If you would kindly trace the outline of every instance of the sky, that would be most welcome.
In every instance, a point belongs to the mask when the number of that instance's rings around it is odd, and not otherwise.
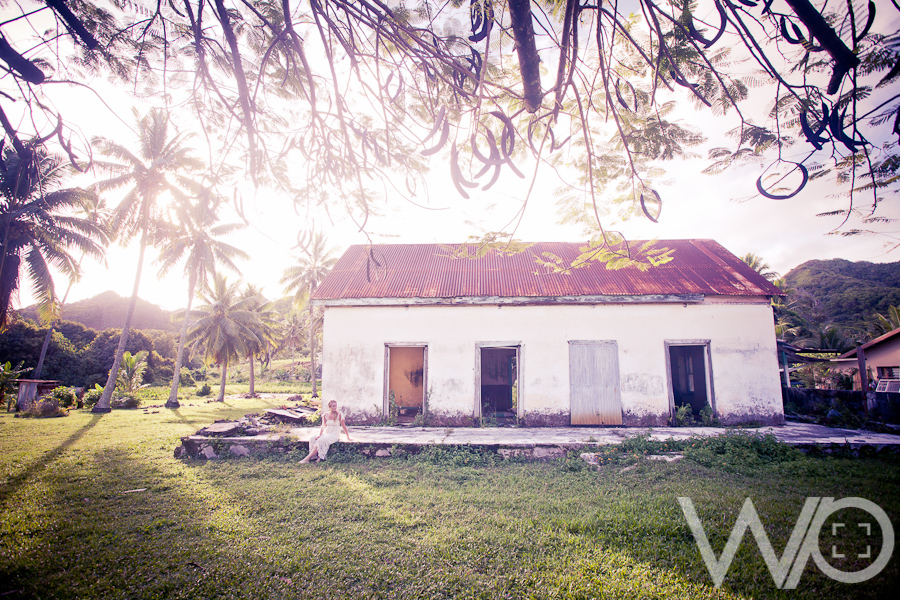
[[[751,252],[761,257],[776,271],[783,274],[807,260],[837,258],[855,261],[887,262],[900,261],[900,251],[885,252],[885,240],[877,237],[844,237],[828,234],[840,221],[815,215],[841,206],[845,199],[828,199],[826,189],[805,191],[790,201],[774,201],[759,197],[739,203],[732,198],[750,195],[759,172],[752,169],[711,177],[700,173],[706,162],[699,159],[679,164],[671,184],[660,189],[664,202],[658,225],[638,217],[619,225],[617,229],[630,239],[670,239],[699,238],[714,239],[739,257]],[[425,210],[407,203],[394,203],[380,216],[372,219],[367,230],[373,241],[383,243],[456,243],[483,231],[510,230],[508,223],[514,218],[526,186],[510,177],[501,180],[490,192],[482,192],[466,201],[457,195],[441,172],[445,165],[435,160],[435,176],[426,202],[436,210]],[[263,190],[244,201],[249,227],[227,240],[249,252],[251,259],[240,263],[243,280],[261,287],[268,298],[276,298],[284,293],[279,281],[284,269],[295,262],[297,233],[309,223],[295,212],[288,199],[270,196]],[[527,241],[584,241],[579,227],[557,225],[552,193],[557,175],[548,169],[539,174],[538,192],[531,199],[515,237]],[[74,286],[68,301],[87,298],[109,289],[124,297],[130,297],[137,258],[137,244],[112,248],[105,265],[85,262],[83,279]],[[176,270],[163,279],[157,277],[151,248],[140,287],[139,297],[172,311],[186,304],[186,279]],[[338,254],[353,244],[365,244],[368,239],[346,220],[331,221],[323,214],[315,222]],[[224,211],[223,222],[241,221],[233,207]]]
[[[813,181],[793,200],[776,201],[757,196],[742,202],[734,199],[753,196],[761,167],[747,166],[714,176],[700,173],[709,163],[704,157],[668,162],[666,183],[657,188],[664,201],[658,224],[637,217],[611,227],[631,239],[713,238],[739,257],[751,252],[763,258],[772,269],[782,274],[808,260],[838,258],[856,261],[889,262],[900,261],[900,250],[886,251],[885,245],[897,245],[897,238],[828,235],[840,222],[840,218],[814,216],[819,213],[846,207],[846,197],[833,198],[831,181]],[[475,190],[467,201],[457,194],[449,180],[447,159],[439,154],[432,159],[427,193],[416,198],[416,202],[432,208],[427,210],[401,200],[390,200],[380,215],[371,219],[366,230],[374,243],[456,243],[486,231],[511,231],[511,225],[531,182],[506,173],[490,191]],[[244,231],[226,240],[248,252],[252,258],[239,264],[242,280],[260,287],[269,299],[285,294],[279,281],[284,269],[296,262],[296,239],[301,229],[310,227],[310,219],[295,212],[290,200],[263,189],[255,190],[248,184],[240,189],[249,223]],[[135,101],[122,90],[105,89],[104,102],[116,108],[117,115],[109,112],[89,96],[64,87],[47,92],[52,100],[66,108],[65,114],[82,128],[85,136],[102,135],[128,145],[130,112],[123,107]],[[525,241],[584,241],[580,227],[556,224],[553,191],[561,182],[554,171],[542,167],[515,237]],[[105,264],[85,261],[82,278],[72,288],[68,303],[111,290],[126,298],[131,295],[138,252],[137,242],[125,247],[111,247]],[[182,271],[174,270],[165,278],[158,278],[154,250],[149,250],[138,296],[171,311],[185,306],[188,285]],[[365,243],[369,240],[335,210],[331,215],[311,213],[312,222],[339,254],[350,245]],[[735,123],[696,113],[687,106],[680,115],[694,124],[701,123],[709,144],[697,151],[705,156],[705,148],[722,144],[725,131]],[[242,219],[232,207],[223,211],[222,222],[236,222]],[[895,200],[880,213],[889,217],[900,217]],[[20,291],[19,307],[34,302],[27,288]],[[59,278],[56,283],[61,294],[67,282]]]

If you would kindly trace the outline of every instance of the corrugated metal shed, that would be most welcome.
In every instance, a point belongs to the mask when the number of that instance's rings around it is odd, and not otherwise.
[[[581,254],[584,243],[535,243],[523,252],[511,255],[493,251],[481,258],[452,258],[452,249],[458,245],[424,244],[392,244],[350,246],[312,297],[319,303],[326,303],[330,300],[422,298],[426,299],[475,298],[549,298],[595,296],[706,295],[742,296],[773,296],[781,293],[777,288],[713,240],[658,240],[654,247],[673,249],[673,261],[644,271],[632,267],[610,271],[599,261],[590,261],[587,266],[565,272],[557,272],[537,264],[536,259],[550,253],[569,263]],[[632,241],[632,248],[639,248],[644,242]]]

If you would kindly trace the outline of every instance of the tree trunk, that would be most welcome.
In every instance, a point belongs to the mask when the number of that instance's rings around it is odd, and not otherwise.
[[[55,327],[55,322],[61,319],[51,322],[43,344],[37,365],[32,375],[32,379],[40,379],[44,362]],[[60,315],[62,308],[66,303],[69,294],[75,282],[74,276],[70,280],[66,291],[60,304]],[[83,252],[78,263],[79,270],[87,252]]]
[[[316,375],[315,340],[315,331],[313,307],[311,303],[309,306],[310,349],[310,361],[311,373],[312,391],[311,398],[317,398],[318,396]]]
[[[250,361],[249,392],[249,397],[256,397],[255,390],[255,374],[254,363],[255,359],[252,353],[249,355]]]
[[[186,345],[186,338],[189,324],[190,312],[195,291],[197,276],[197,272],[191,271],[189,278],[189,296],[175,360],[173,375],[173,379],[169,397],[165,405],[166,408],[179,408],[180,404],[178,400],[178,390],[180,382],[180,372],[182,365],[184,349]]]
[[[509,7],[510,21],[516,46],[524,92],[524,99],[526,110],[532,114],[537,111],[541,104],[540,60],[536,46],[531,7],[531,0],[509,0]]]
[[[295,369],[295,351],[296,349],[293,343],[291,346],[291,366],[289,376],[290,379],[293,380]]]
[[[220,390],[219,395],[217,399],[218,402],[224,402],[225,391],[227,372],[228,361],[227,356],[223,361],[222,365],[222,369],[220,385]]]
[[[140,249],[132,296],[129,305],[113,364],[110,370],[107,382],[101,397],[93,408],[91,413],[107,413],[111,411],[110,405],[111,397],[116,386],[116,380],[130,332],[131,325],[136,305],[148,235],[149,221],[149,202],[145,199],[142,209],[142,231]]]
[[[38,362],[33,372],[32,377],[34,379],[40,379],[45,359],[54,329],[54,324],[51,324],[45,337],[41,350]]]

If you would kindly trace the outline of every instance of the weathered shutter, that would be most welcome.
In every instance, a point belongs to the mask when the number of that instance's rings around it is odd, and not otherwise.
[[[590,342],[569,342],[570,402],[571,424],[576,425],[622,425],[622,412],[617,351],[617,344],[613,341],[592,341]]]

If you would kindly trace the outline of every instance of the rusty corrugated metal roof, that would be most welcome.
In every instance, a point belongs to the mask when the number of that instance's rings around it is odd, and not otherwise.
[[[352,246],[347,250],[315,292],[313,299],[321,301],[344,299],[387,298],[446,298],[491,297],[542,298],[581,296],[712,295],[739,296],[773,296],[781,293],[776,287],[716,242],[711,240],[658,240],[653,247],[673,249],[673,260],[645,271],[632,267],[609,271],[602,262],[590,261],[587,266],[564,272],[556,272],[538,264],[535,260],[550,253],[569,263],[581,254],[585,243],[535,243],[523,252],[511,255],[493,251],[481,258],[453,258],[451,250],[459,245],[425,244],[384,244]],[[638,248],[646,242],[632,241],[631,248]]]

